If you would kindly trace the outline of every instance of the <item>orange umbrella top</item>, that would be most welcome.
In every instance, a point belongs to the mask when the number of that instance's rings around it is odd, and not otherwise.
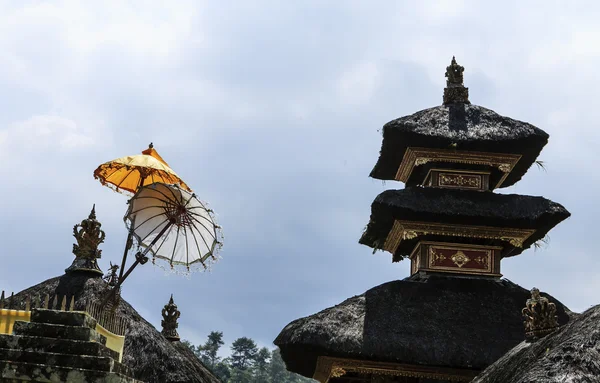
[[[118,192],[126,192],[134,194],[140,187],[152,184],[157,182],[169,184],[179,184],[182,188],[191,192],[192,190],[162,158],[150,143],[149,148],[145,150],[139,155],[128,156],[109,161],[99,166],[94,172],[94,177],[100,181],[103,185],[108,186]]]

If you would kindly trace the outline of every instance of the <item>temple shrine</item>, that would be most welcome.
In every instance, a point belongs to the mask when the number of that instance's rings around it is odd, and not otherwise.
[[[322,383],[397,382],[413,383],[468,382],[525,338],[523,307],[533,299],[553,301],[557,327],[569,322],[570,311],[554,298],[535,289],[531,292],[502,277],[501,262],[504,258],[515,256],[543,241],[550,230],[571,215],[564,207],[546,198],[494,192],[517,183],[535,162],[550,137],[546,132],[528,123],[501,116],[493,111],[470,103],[468,88],[463,85],[463,69],[454,58],[446,69],[447,84],[443,94],[443,104],[389,122],[383,126],[383,142],[379,158],[370,176],[377,179],[404,182],[405,189],[383,191],[372,203],[370,220],[359,242],[374,249],[389,252],[393,262],[411,262],[411,273],[407,278],[382,284],[319,313],[293,321],[284,328],[275,341],[289,370],[317,380]]]

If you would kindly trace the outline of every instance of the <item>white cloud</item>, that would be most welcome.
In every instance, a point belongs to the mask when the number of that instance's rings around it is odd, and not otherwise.
[[[57,116],[52,116],[42,115],[40,116],[34,116],[24,121],[14,123],[7,129],[0,131],[0,152],[5,156],[26,156],[33,152],[38,152],[42,150],[75,151],[84,149],[93,145],[95,141],[94,132],[85,132],[72,120]]]

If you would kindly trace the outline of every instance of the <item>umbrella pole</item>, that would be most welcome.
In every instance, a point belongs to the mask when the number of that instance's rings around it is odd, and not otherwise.
[[[127,258],[128,251],[129,251],[132,245],[132,238],[135,225],[135,220],[136,216],[134,216],[131,225],[128,235],[125,247],[120,270],[119,277],[117,281],[120,281],[123,276],[125,266]],[[140,173],[140,181],[136,190],[136,191],[143,187],[144,181],[146,177]]]
[[[131,273],[138,264],[141,263],[143,264],[147,262],[146,254],[150,251],[151,247],[160,239],[173,224],[173,222],[168,222],[165,226],[144,251],[136,253],[136,261],[134,262],[123,276],[119,278],[116,285],[110,291],[106,298],[105,298],[101,304],[103,307],[108,301],[120,288],[122,284]]]
[[[127,258],[128,251],[131,249],[132,245],[132,240],[135,223],[136,216],[134,216],[132,220],[131,227],[130,227],[125,247],[120,271],[119,276],[117,281],[121,280],[123,276],[125,266]]]

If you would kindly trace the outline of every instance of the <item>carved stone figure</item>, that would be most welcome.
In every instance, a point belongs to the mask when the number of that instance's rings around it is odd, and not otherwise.
[[[178,323],[177,321],[180,316],[180,312],[177,308],[177,305],[174,304],[173,296],[172,294],[169,302],[162,310],[163,321],[162,319],[161,324],[163,328],[161,333],[168,339],[172,341],[179,341],[180,339],[176,329],[178,328]]]
[[[108,272],[103,278],[108,284],[109,286],[113,287],[117,285],[118,281],[118,276],[117,272],[119,268],[119,266],[117,265],[113,265],[111,261],[110,264],[110,268]]]
[[[536,288],[532,288],[531,293],[532,297],[526,301],[526,306],[522,311],[525,320],[524,322],[526,334],[526,338],[530,340],[541,338],[555,331],[558,327],[555,304],[550,302],[547,298],[541,296],[539,290]]]
[[[73,231],[73,235],[78,243],[73,244],[73,253],[76,257],[71,266],[64,271],[68,272],[89,272],[103,274],[97,263],[97,259],[101,257],[101,250],[97,248],[105,240],[105,234],[101,227],[101,223],[96,220],[95,204],[88,218],[83,220],[80,224],[74,226]]]

